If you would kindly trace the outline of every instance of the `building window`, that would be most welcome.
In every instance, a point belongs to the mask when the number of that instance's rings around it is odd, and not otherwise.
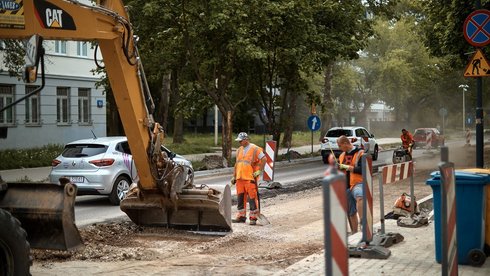
[[[87,42],[83,42],[79,41],[78,43],[77,41],[77,56],[87,57],[87,48],[88,50]]]
[[[40,125],[41,121],[40,120],[40,98],[38,93],[37,93],[26,99],[26,104],[25,119],[26,124],[33,125]],[[28,94],[35,90],[35,89],[40,88],[37,86],[26,86],[25,91],[26,89],[25,93]]]
[[[14,86],[10,85],[0,85],[0,109],[13,102],[14,100]],[[11,108],[7,109],[0,113],[0,125],[13,125],[14,123],[14,107],[12,106]]]
[[[69,92],[69,88],[67,87],[57,87],[57,123],[60,124],[69,124],[70,122],[70,109]]]
[[[78,120],[80,124],[89,124],[91,121],[90,94],[90,89],[88,88],[79,88],[78,91]]]
[[[65,41],[57,41],[59,40],[55,41],[55,53],[60,54],[65,54],[67,53],[67,49],[66,48],[67,42]]]

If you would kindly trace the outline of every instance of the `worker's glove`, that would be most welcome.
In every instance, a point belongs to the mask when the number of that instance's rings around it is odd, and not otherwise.
[[[348,170],[349,169],[349,165],[341,164],[339,164],[339,169],[344,170]]]
[[[409,147],[412,147],[414,145],[411,143],[410,142]]]
[[[231,182],[230,180],[231,186],[232,186],[236,184],[236,178],[234,177],[232,177]]]
[[[252,174],[254,178],[258,177],[258,175],[259,177],[262,172],[261,170],[256,170],[258,171],[253,172],[253,174]]]

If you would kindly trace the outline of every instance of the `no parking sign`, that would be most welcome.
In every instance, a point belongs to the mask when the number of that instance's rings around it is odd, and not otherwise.
[[[466,19],[463,26],[463,30],[465,39],[472,45],[476,47],[482,47],[490,43],[490,11],[484,9],[480,9],[471,13]]]

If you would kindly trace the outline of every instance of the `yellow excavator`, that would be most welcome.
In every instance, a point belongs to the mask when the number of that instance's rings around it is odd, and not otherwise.
[[[121,202],[120,207],[134,223],[200,231],[231,231],[231,194],[229,185],[223,186],[196,185],[187,179],[185,168],[173,162],[163,144],[164,138],[163,128],[153,119],[154,106],[136,46],[137,38],[134,33],[126,10],[121,0],[96,1],[92,6],[75,0],[4,0],[0,6],[0,39],[14,39],[27,41],[24,78],[29,83],[35,82],[41,73],[41,84],[39,88],[8,106],[3,106],[4,110],[36,93],[41,93],[44,86],[44,51],[42,45],[43,39],[56,40],[91,41],[96,42],[101,51],[105,67],[125,131],[138,172],[139,179]],[[0,275],[28,275],[30,263],[29,252],[30,248],[69,250],[82,245],[81,237],[75,224],[74,207],[77,187],[66,179],[61,179],[59,183],[5,183],[0,179]],[[7,136],[7,130],[0,131],[0,136]]]

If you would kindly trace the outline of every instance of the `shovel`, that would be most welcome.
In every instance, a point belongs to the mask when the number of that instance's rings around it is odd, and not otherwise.
[[[259,204],[258,209],[259,207],[259,211],[258,220],[260,224],[260,225],[265,226],[270,224],[270,222],[266,217],[266,216],[261,213],[260,200],[260,196],[258,183],[258,179],[256,178],[255,177],[254,184],[256,185],[257,193],[257,197]]]

